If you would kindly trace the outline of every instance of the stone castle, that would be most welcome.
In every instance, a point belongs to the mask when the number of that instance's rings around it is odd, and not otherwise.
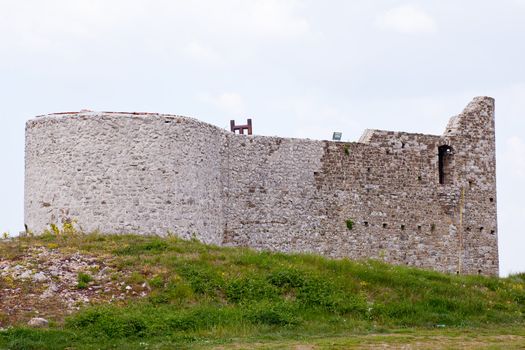
[[[442,136],[375,130],[366,130],[358,142],[340,142],[258,136],[238,135],[200,121],[182,116],[146,113],[82,112],[50,114],[28,121],[26,127],[25,215],[26,229],[41,233],[52,224],[59,226],[65,222],[72,222],[85,232],[98,230],[105,233],[175,234],[184,238],[195,237],[206,243],[288,252],[311,252],[333,257],[348,257],[354,259],[378,258],[392,263],[436,269],[443,272],[496,275],[498,270],[494,113],[494,99],[487,97],[477,97],[460,114],[451,118]]]

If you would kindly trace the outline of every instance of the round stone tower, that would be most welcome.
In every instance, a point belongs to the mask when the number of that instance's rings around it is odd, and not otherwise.
[[[174,232],[183,237],[196,237],[205,242],[220,243],[221,214],[222,206],[220,199],[220,155],[224,132],[218,128],[191,118],[169,115],[141,113],[114,113],[82,111],[77,113],[64,113],[41,116],[27,122],[26,131],[25,224],[29,230],[39,233],[54,224],[59,227],[66,222],[74,222],[81,230],[88,232],[99,230],[106,233],[140,233],[163,234]]]

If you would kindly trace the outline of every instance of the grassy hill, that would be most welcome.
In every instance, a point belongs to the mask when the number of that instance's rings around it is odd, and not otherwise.
[[[79,234],[58,231],[41,236],[5,240],[0,243],[1,300],[0,317],[0,348],[21,349],[87,349],[110,348],[143,349],[168,349],[176,346],[212,348],[296,348],[300,349],[393,346],[409,343],[420,344],[419,348],[453,347],[461,343],[465,347],[480,348],[482,344],[507,348],[518,348],[525,343],[525,274],[502,278],[478,276],[457,276],[411,268],[388,265],[377,261],[330,260],[316,255],[271,253],[239,248],[222,248],[170,237],[122,235]],[[36,315],[50,320],[50,328],[32,329],[25,326],[28,320]],[[51,284],[58,287],[51,291]]]

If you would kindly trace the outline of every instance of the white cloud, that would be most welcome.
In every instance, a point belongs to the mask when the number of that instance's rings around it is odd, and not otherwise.
[[[422,34],[433,33],[437,31],[437,26],[434,19],[424,11],[411,5],[403,5],[387,11],[376,18],[376,24],[381,28],[395,31],[404,34]]]
[[[211,103],[215,107],[222,111],[236,115],[241,115],[244,111],[244,104],[242,98],[238,93],[232,92],[227,92],[214,96],[206,95],[200,98],[206,102]]]

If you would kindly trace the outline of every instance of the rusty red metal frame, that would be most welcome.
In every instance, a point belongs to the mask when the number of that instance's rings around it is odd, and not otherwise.
[[[232,132],[234,133],[238,130],[240,135],[244,134],[244,130],[247,130],[248,134],[248,135],[252,135],[253,130],[252,127],[252,119],[247,119],[247,124],[243,125],[237,125],[235,124],[235,120],[231,120],[230,123],[230,127]]]

